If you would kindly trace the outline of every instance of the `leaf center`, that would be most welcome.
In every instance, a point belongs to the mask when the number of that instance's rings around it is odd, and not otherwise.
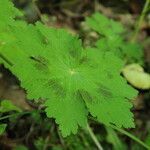
[[[76,74],[77,72],[76,73],[75,69],[69,69],[69,74],[72,75]]]

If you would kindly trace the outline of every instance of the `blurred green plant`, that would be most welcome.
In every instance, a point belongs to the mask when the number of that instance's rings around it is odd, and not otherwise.
[[[4,133],[7,126],[7,124],[0,124],[0,135],[2,135]]]
[[[0,103],[0,113],[4,113],[12,111],[21,112],[22,110],[16,106],[9,100],[2,100]]]
[[[90,17],[87,17],[85,22],[87,26],[95,31],[99,34],[99,38],[98,39],[95,43],[95,45],[100,51],[104,51],[105,52],[110,51],[112,52],[119,57],[124,60],[125,63],[131,63],[136,62],[143,65],[143,59],[144,55],[143,54],[143,50],[141,45],[135,42],[133,43],[129,42],[126,40],[124,35],[126,31],[123,26],[122,24],[106,17],[103,15],[97,12]]]
[[[116,132],[116,131],[109,127],[106,127],[107,135],[107,141],[112,144],[113,148],[113,150],[127,150],[127,145],[126,147],[125,143],[122,142]]]
[[[12,150],[28,150],[28,148],[23,145],[19,145],[17,146]]]

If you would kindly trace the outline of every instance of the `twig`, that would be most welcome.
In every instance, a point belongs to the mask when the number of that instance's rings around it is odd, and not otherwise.
[[[0,121],[3,120],[13,117],[15,117],[21,115],[30,114],[32,112],[20,112],[22,113],[17,113],[4,116],[5,117],[0,117]]]
[[[139,19],[136,24],[135,26],[135,30],[133,35],[131,39],[131,42],[135,42],[137,38],[138,34],[140,30],[141,25],[144,19],[146,12],[147,14],[148,8],[150,5],[150,0],[146,0],[144,7]]]
[[[118,131],[127,136],[138,143],[142,146],[148,150],[150,150],[150,146],[147,145],[142,141],[133,135],[128,132],[113,125],[111,125],[112,128]]]
[[[93,132],[90,126],[89,125],[88,123],[87,125],[87,129],[90,135],[98,149],[99,150],[103,150],[103,149],[97,138]]]

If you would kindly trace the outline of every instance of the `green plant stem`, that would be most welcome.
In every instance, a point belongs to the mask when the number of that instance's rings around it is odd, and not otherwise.
[[[6,119],[13,117],[15,117],[21,115],[29,114],[33,112],[34,111],[28,111],[24,112],[21,112],[13,114],[7,115],[3,117],[0,117],[0,121]]]
[[[87,125],[87,129],[91,137],[96,145],[98,149],[99,150],[103,150],[103,149],[97,138],[93,132],[90,126],[89,125],[88,123]]]
[[[133,135],[128,132],[113,125],[111,125],[112,128],[127,136],[138,143],[145,148],[149,150],[150,150],[150,146],[147,145],[142,141]]]
[[[80,136],[84,144],[87,149],[88,150],[90,147],[89,143],[88,143],[86,138],[85,137],[85,136],[81,131]]]
[[[148,10],[148,8],[150,4],[150,0],[146,0],[144,7],[139,19],[136,24],[134,33],[131,39],[131,42],[135,42],[137,38],[138,34],[140,30],[141,25],[144,19],[145,15]]]
[[[113,125],[109,125],[110,127],[114,129],[127,136],[133,140],[138,143],[142,146],[149,150],[150,150],[150,146],[149,146],[142,141],[141,140],[130,133],[124,130]],[[92,121],[96,122],[98,121],[93,118],[89,117]]]
[[[5,119],[13,117],[19,115],[19,113],[15,114],[13,114],[5,116],[0,118],[0,121]]]

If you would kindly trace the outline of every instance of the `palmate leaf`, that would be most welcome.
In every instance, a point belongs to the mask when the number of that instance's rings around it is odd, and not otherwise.
[[[127,42],[123,36],[123,34],[125,30],[123,27],[123,25],[116,21],[112,20],[97,12],[90,17],[87,17],[85,23],[92,29],[97,32],[100,36],[100,37],[97,42],[96,40],[95,46],[102,51],[110,51],[122,59],[124,59],[126,63],[139,62],[137,63],[143,64],[143,50],[140,44],[138,43],[133,43]]]
[[[104,54],[97,49],[89,49],[83,50],[80,40],[76,37],[70,35],[65,30],[49,28],[39,23],[36,26],[30,25],[21,26],[17,28],[10,29],[10,35],[14,34],[15,40],[14,42],[7,44],[2,48],[1,53],[4,59],[1,58],[6,67],[7,67],[20,79],[22,87],[26,88],[29,99],[37,99],[41,98],[45,99],[45,103],[47,116],[56,118],[56,122],[60,125],[60,128],[64,136],[77,132],[78,125],[82,127],[86,127],[88,111],[101,122],[107,124],[113,123],[118,126],[130,127],[134,126],[132,113],[130,111],[131,105],[128,99],[133,99],[137,93],[134,89],[132,89],[120,75],[120,70],[122,67],[122,61],[109,52]],[[10,60],[9,64],[6,60]]]
[[[103,15],[97,12],[95,13],[90,17],[87,17],[86,20],[86,24],[95,31],[104,36],[108,38],[113,38],[113,36],[117,35],[115,34],[120,34],[124,32],[124,30],[123,26],[119,23],[114,21],[115,20],[109,19]]]
[[[87,110],[84,101],[80,100],[81,98],[76,89],[76,84],[75,86],[76,78],[69,78],[72,73],[71,67],[72,68],[79,64],[79,60],[81,56],[81,41],[79,41],[77,37],[73,37],[63,30],[48,29],[44,26],[38,23],[36,27],[31,25],[27,26],[21,26],[18,28],[9,29],[12,37],[13,33],[16,40],[7,44],[2,47],[1,52],[1,60],[5,65],[8,68],[20,79],[22,87],[23,87],[27,90],[28,98],[31,99],[37,99],[42,98],[46,100],[45,106],[47,106],[46,112],[48,116],[56,118],[56,122],[60,124],[60,128],[64,136],[70,134],[70,132],[76,133],[77,131],[78,125],[85,127],[87,122]]]
[[[8,39],[1,35],[0,34],[0,39],[4,42],[3,46],[0,46],[0,60],[21,82],[21,86],[26,89],[28,98],[37,100],[41,98],[45,100],[46,112],[48,117],[53,117],[59,125],[64,137],[72,133],[76,133],[79,126],[86,127],[87,121],[88,113],[97,118],[101,122],[107,125],[114,124],[119,127],[134,127],[133,115],[130,111],[131,106],[130,100],[134,98],[137,94],[137,91],[130,87],[120,75],[120,71],[123,65],[121,60],[112,53],[110,52],[103,52],[93,48],[83,49],[81,42],[77,36],[73,36],[69,34],[65,30],[61,29],[48,28],[40,23],[36,23],[36,25],[28,25],[22,22],[17,23],[14,25],[9,25],[7,32]]]

